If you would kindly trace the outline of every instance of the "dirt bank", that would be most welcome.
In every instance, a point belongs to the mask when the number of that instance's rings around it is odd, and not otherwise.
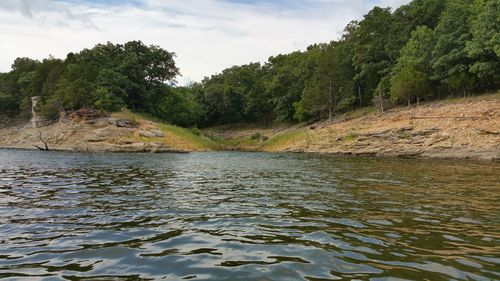
[[[500,160],[500,94],[430,103],[409,109],[405,108],[397,108],[381,114],[373,109],[369,110],[365,109],[338,117],[332,121],[294,127],[226,129],[222,128],[209,130],[208,132],[224,138],[226,142],[235,143],[242,149],[276,152],[306,152],[340,154],[415,157],[471,159]],[[252,142],[251,136],[259,135],[260,142],[256,137]]]

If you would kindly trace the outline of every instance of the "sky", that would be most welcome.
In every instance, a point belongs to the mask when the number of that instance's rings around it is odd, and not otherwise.
[[[0,72],[8,72],[15,58],[20,57],[42,59],[51,55],[57,58],[65,58],[67,53],[74,52],[105,42],[122,43],[133,40],[140,40],[148,45],[157,45],[176,54],[176,63],[183,75],[177,79],[180,85],[201,80],[205,77],[219,72],[228,67],[255,62],[265,62],[271,56],[304,49],[311,44],[327,42],[340,38],[344,28],[350,21],[359,19],[375,6],[396,8],[411,1],[408,0],[207,0],[0,0]]]

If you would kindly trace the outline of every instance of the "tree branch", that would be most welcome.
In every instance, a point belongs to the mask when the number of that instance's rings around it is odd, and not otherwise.
[[[38,138],[44,145],[44,147],[41,147],[37,145],[33,145],[40,150],[46,151],[50,151],[49,150],[47,143],[43,138],[42,136],[42,132],[41,131],[37,131],[39,132]]]

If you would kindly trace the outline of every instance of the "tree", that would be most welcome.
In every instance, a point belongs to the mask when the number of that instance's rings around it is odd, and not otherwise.
[[[3,114],[10,116],[11,116],[15,115],[18,111],[19,110],[18,106],[19,106],[17,102],[14,97],[4,93],[0,92],[0,116]]]
[[[319,46],[310,46],[306,52],[296,52],[286,55],[280,55],[269,58],[268,62],[264,67],[267,73],[266,90],[269,96],[272,100],[274,113],[276,121],[294,121],[295,109],[294,105],[301,100],[306,83],[311,77],[316,66],[316,61],[314,57]]]
[[[476,0],[472,9],[474,14],[471,19],[470,29],[472,36],[471,40],[466,43],[466,47],[467,55],[474,61],[470,67],[470,72],[486,83],[492,83],[500,81],[500,3],[495,0]]]
[[[446,7],[435,30],[436,42],[433,52],[432,69],[433,67],[433,80],[437,80],[446,85],[453,92],[459,92],[464,95],[470,88],[471,83],[473,83],[472,78],[468,71],[471,61],[467,54],[465,45],[471,39],[468,23],[471,13],[471,6],[469,1],[465,0],[448,0]]]
[[[99,109],[107,111],[115,111],[119,110],[123,107],[125,107],[124,99],[126,99],[127,95],[126,91],[127,79],[125,76],[120,73],[110,69],[102,69],[98,75],[95,83],[96,87],[93,92],[93,99],[95,99],[94,105]]]
[[[348,50],[343,42],[333,42],[328,45],[323,47],[322,53],[318,57],[318,63],[312,78],[308,81],[304,90],[304,94],[300,104],[295,105],[301,110],[298,119],[304,119],[307,115],[323,117],[325,112],[330,120],[335,112],[342,110],[352,105],[355,99],[353,89],[354,85],[352,81],[352,69],[349,58],[346,54]]]
[[[362,89],[364,96],[364,100],[371,100],[373,96],[374,91],[382,77],[386,76],[390,71],[392,66],[390,49],[387,44],[388,44],[391,32],[391,25],[393,21],[392,15],[389,8],[383,9],[375,6],[364,18],[358,25],[353,34],[351,34],[354,46],[353,65],[356,70],[355,80],[358,84],[360,94]]]
[[[395,101],[407,100],[410,105],[411,99],[416,98],[418,103],[420,98],[428,95],[431,85],[430,74],[432,70],[431,63],[435,39],[434,32],[426,26],[420,26],[412,34],[410,39],[401,51],[401,55],[398,60],[396,65],[393,70],[391,81],[391,98]]]

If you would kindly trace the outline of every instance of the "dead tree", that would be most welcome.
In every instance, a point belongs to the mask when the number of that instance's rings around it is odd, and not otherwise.
[[[42,133],[41,131],[38,131],[39,135],[38,134],[38,139],[43,143],[44,147],[41,147],[37,145],[33,145],[40,150],[46,151],[50,151],[49,150],[47,143],[43,138]]]

